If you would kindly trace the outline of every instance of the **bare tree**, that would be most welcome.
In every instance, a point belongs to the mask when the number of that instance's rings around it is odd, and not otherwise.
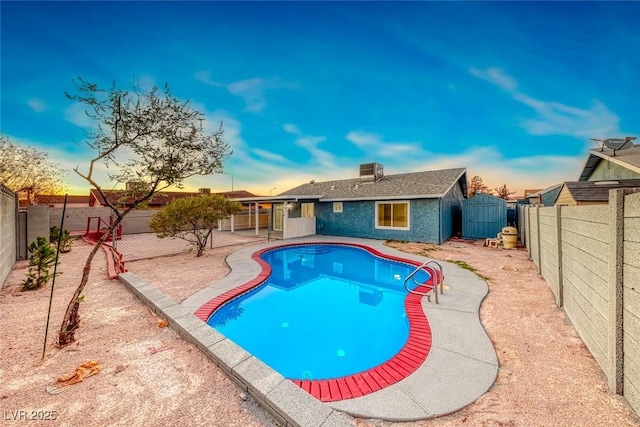
[[[484,183],[481,177],[476,175],[471,178],[469,185],[468,192],[469,197],[473,197],[474,194],[479,193],[491,193],[490,189]]]
[[[510,196],[516,193],[516,191],[510,191],[505,183],[503,186],[495,188],[495,196],[503,199],[508,200]]]
[[[74,334],[79,325],[79,307],[84,289],[87,284],[92,261],[99,248],[119,225],[129,212],[152,198],[155,193],[171,186],[182,188],[184,180],[195,175],[206,175],[222,170],[223,162],[232,152],[229,146],[224,142],[222,124],[214,134],[206,134],[202,126],[205,115],[194,109],[185,101],[181,101],[172,95],[167,85],[161,90],[154,86],[150,91],[136,91],[132,93],[113,86],[106,90],[81,78],[75,82],[76,94],[66,94],[69,99],[85,104],[87,114],[96,125],[86,133],[86,143],[98,152],[83,172],[77,167],[73,170],[94,187],[111,210],[115,218],[107,232],[103,233],[87,258],[80,283],[69,303],[60,328],[57,344],[62,347],[75,341]],[[97,162],[103,162],[109,169],[108,181],[113,185],[128,183],[126,193],[127,207],[120,209],[106,195],[94,174]]]
[[[63,177],[65,173],[59,166],[48,159],[48,153],[29,147],[20,145],[13,142],[5,135],[0,135],[0,181],[13,191],[25,194],[28,204],[36,204],[38,194],[56,194],[63,191]]]

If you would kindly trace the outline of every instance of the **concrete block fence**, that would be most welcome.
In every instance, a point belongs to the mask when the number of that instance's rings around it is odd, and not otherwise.
[[[520,234],[533,262],[555,295],[557,305],[563,309],[606,376],[611,392],[624,395],[635,412],[640,414],[640,189],[617,189],[610,192],[608,205],[562,206],[545,207],[535,206],[524,206],[520,208],[521,227]]]
[[[19,228],[17,227],[18,219],[18,199],[16,194],[0,183],[0,289],[8,276],[17,258],[18,244],[18,234]]]

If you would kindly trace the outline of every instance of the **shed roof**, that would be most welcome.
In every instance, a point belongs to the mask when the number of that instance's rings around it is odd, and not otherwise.
[[[307,183],[296,187],[279,194],[281,196],[285,196],[317,198],[328,201],[387,199],[441,198],[460,180],[463,194],[467,194],[466,183],[466,168],[461,168],[406,173],[391,175],[386,175],[376,182],[363,181],[359,178]]]
[[[487,193],[476,193],[473,197],[462,202],[465,203],[473,203],[473,201],[478,201],[482,199],[488,199],[495,202],[500,203],[507,203],[507,200]]]
[[[609,199],[609,190],[619,188],[640,188],[640,179],[630,179],[628,180],[587,181],[564,182],[564,185],[570,193],[573,198],[576,202],[607,202]]]
[[[609,161],[618,165],[636,172],[640,174],[640,145],[635,145],[630,148],[625,150],[616,151],[614,157],[613,150],[605,147],[603,150],[597,149],[590,150],[588,157],[584,165],[579,178],[579,181],[586,181],[591,175],[600,162],[604,160]]]

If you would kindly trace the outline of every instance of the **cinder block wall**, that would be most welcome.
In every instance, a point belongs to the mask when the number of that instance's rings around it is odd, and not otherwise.
[[[155,210],[133,210],[126,215],[122,222],[123,227],[122,232],[124,234],[131,234],[150,233],[149,223],[157,211]]]
[[[623,391],[624,395],[636,412],[640,414],[640,193],[625,196],[624,209],[624,229],[623,288],[623,376],[624,380]]]
[[[48,242],[50,233],[49,220],[49,206],[28,206],[27,211],[26,244],[28,245],[37,240],[37,237],[45,237]]]
[[[533,207],[529,209],[529,218],[531,223],[529,229],[529,245],[530,243],[529,251],[531,258],[536,266],[540,267],[540,252],[539,248],[538,227],[538,207]]]
[[[565,311],[584,342],[600,366],[606,369],[608,358],[608,309],[609,291],[608,287],[609,275],[609,208],[606,204],[596,206],[566,206],[561,209],[562,233],[562,267],[563,299]]]
[[[540,272],[556,297],[557,302],[560,296],[559,258],[558,254],[559,246],[559,226],[558,209],[555,207],[545,207],[539,209],[539,217],[540,223],[539,227],[540,233]]]
[[[112,209],[104,207],[85,207],[81,208],[75,207],[73,208],[66,208],[63,228],[72,232],[85,231],[87,226],[87,217],[101,217],[107,221],[108,221]],[[61,220],[62,216],[63,208],[50,208],[49,213],[49,227],[55,226],[60,227]]]
[[[17,258],[16,247],[17,238],[16,225],[17,199],[12,191],[0,183],[0,289],[9,274]]]

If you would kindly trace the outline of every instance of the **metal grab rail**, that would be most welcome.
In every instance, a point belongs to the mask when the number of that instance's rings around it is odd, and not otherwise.
[[[433,260],[429,260],[419,266],[406,277],[403,283],[406,290],[410,293],[422,296],[426,296],[429,302],[431,302],[431,298],[430,291],[423,293],[410,289],[407,285],[408,280],[411,279],[416,286],[421,286],[426,283],[420,283],[415,280],[415,276],[418,271],[428,269],[434,274],[430,274],[434,281],[434,287],[435,303],[438,304],[438,285],[440,285],[440,293],[443,294],[443,273],[442,266],[437,262]],[[438,271],[433,267],[429,264],[434,264],[438,267]]]

